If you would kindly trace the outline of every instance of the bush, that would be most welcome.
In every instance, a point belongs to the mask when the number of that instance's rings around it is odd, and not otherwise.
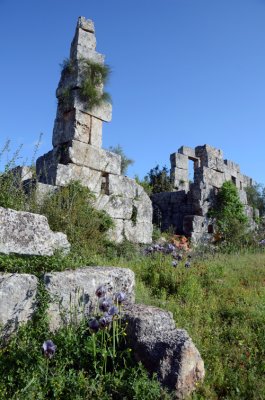
[[[104,247],[106,240],[106,233],[113,225],[113,221],[109,215],[104,211],[96,210],[94,206],[94,197],[89,190],[77,182],[73,182],[65,187],[61,187],[56,193],[46,198],[39,211],[47,217],[50,226],[52,230],[66,233],[74,251],[78,252],[80,255],[86,253],[94,254],[101,251]]]
[[[120,145],[119,145],[112,147],[111,145],[108,150],[112,152],[121,156],[121,173],[122,175],[126,175],[127,171],[129,166],[134,164],[134,160],[128,158],[124,152],[124,151]]]
[[[265,212],[265,188],[260,184],[254,184],[254,185],[246,187],[245,190],[246,191],[248,204],[252,207],[259,210],[260,214],[260,216],[263,216]]]
[[[216,203],[212,210],[209,211],[209,216],[216,219],[217,235],[223,240],[229,243],[234,242],[232,243],[239,242],[246,233],[247,222],[247,218],[245,214],[243,205],[240,201],[237,189],[235,185],[230,181],[226,181],[222,186],[218,194],[216,199]]]

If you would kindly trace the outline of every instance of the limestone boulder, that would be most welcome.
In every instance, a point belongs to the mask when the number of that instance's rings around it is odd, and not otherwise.
[[[156,372],[160,381],[163,385],[174,391],[177,399],[184,399],[196,389],[196,384],[203,380],[205,374],[204,363],[198,350],[185,330],[181,329],[176,329],[175,324],[171,313],[154,307],[136,304],[126,304],[124,311],[124,318],[128,324],[127,327],[127,335],[129,343],[137,360],[142,362],[149,372]]]
[[[46,217],[41,215],[27,212],[17,211],[0,207],[0,253],[10,254],[9,253],[32,255],[40,255],[51,256],[57,250],[67,253],[70,249],[70,245],[65,234],[53,232],[50,228]]]
[[[36,297],[38,280],[35,276],[27,274],[22,274],[0,273],[0,327],[1,335],[5,338],[7,337],[18,328],[20,324],[25,323],[31,318],[36,308]]]
[[[106,297],[110,297],[116,292],[122,291],[126,293],[128,301],[134,302],[135,294],[135,279],[134,274],[131,270],[123,268],[107,267],[87,267],[82,269],[60,272],[46,273],[44,276],[44,283],[51,299],[48,312],[50,317],[50,326],[53,331],[58,328],[63,324],[72,321],[80,320],[83,316],[87,316],[91,315],[97,311],[98,299],[95,293],[96,289],[102,285],[106,286],[108,292]]]
[[[103,210],[105,211],[113,218],[123,219],[130,220],[132,216],[133,204],[133,203],[132,199],[125,197],[117,195],[110,195],[112,196],[105,195],[101,195],[96,199],[95,206],[98,210]]]

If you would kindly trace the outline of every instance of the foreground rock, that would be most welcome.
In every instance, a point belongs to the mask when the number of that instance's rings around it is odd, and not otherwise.
[[[125,318],[128,323],[127,332],[129,343],[137,360],[142,362],[149,372],[156,372],[162,384],[175,392],[177,399],[183,399],[195,390],[197,382],[202,381],[205,374],[203,361],[197,349],[186,331],[182,329],[176,329],[175,324],[171,313],[154,307],[136,304],[125,305]]]
[[[28,255],[37,255],[52,256],[57,249],[65,253],[69,251],[70,245],[65,234],[58,232],[52,232],[48,224],[47,218],[41,215],[27,212],[17,211],[0,207],[0,253],[4,253],[7,254],[12,253]]]
[[[6,337],[16,330],[20,324],[28,321],[35,310],[36,304],[37,285],[38,281],[35,276],[27,274],[11,274],[7,273],[3,274],[0,273],[0,328],[2,332],[2,336]]]
[[[56,330],[65,323],[72,321],[78,321],[85,315],[92,315],[97,309],[98,303],[98,299],[95,294],[96,289],[103,284],[108,290],[107,297],[111,297],[116,292],[122,291],[126,293],[128,301],[134,302],[135,292],[134,294],[135,282],[134,274],[130,269],[111,267],[88,267],[86,268],[45,274],[44,279],[45,286],[50,296],[51,300],[49,307],[50,326],[51,330]]]

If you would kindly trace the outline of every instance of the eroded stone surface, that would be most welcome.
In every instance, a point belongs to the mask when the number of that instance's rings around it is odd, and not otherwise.
[[[124,317],[127,322],[127,332],[129,343],[137,360],[142,362],[149,372],[156,372],[161,383],[172,390],[175,390],[176,398],[180,399],[184,399],[196,389],[196,384],[203,380],[205,374],[203,361],[198,350],[185,330],[181,329],[176,329],[175,324],[171,313],[154,307],[136,304],[127,304],[124,311],[125,315]]]
[[[51,256],[57,250],[67,253],[70,249],[70,245],[65,234],[61,233],[54,233],[49,227],[47,218],[41,215],[27,212],[17,211],[0,207],[0,252],[7,254],[12,253],[18,254],[41,255]]]
[[[7,337],[18,328],[20,324],[25,323],[30,320],[36,308],[36,297],[38,280],[35,276],[27,274],[22,274],[0,273],[0,331],[2,336]]]
[[[106,286],[108,290],[108,297],[110,297],[116,292],[122,291],[126,293],[128,301],[134,302],[135,292],[135,282],[134,273],[130,270],[125,268],[105,267],[87,267],[72,271],[54,272],[45,274],[44,279],[45,286],[52,300],[49,306],[50,326],[52,330],[59,328],[63,323],[79,320],[85,315],[90,315],[97,311],[98,303],[98,299],[95,293],[96,289],[102,285]]]

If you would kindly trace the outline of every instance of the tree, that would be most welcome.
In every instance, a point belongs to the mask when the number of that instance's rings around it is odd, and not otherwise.
[[[127,171],[129,166],[134,164],[134,160],[129,158],[125,155],[124,151],[120,145],[119,144],[116,146],[111,146],[109,147],[109,151],[110,151],[121,156],[121,173],[122,175],[126,175]]]
[[[217,196],[216,203],[214,207],[209,212],[209,216],[216,219],[217,232],[222,239],[233,242],[239,241],[246,232],[247,222],[247,218],[244,212],[244,207],[240,200],[238,192],[236,186],[230,181],[226,181],[222,186]]]
[[[173,190],[173,186],[171,182],[169,172],[166,166],[163,166],[161,170],[158,164],[156,167],[155,167],[148,172],[147,176],[145,176],[144,180],[151,188],[152,193],[166,192],[171,191]]]
[[[245,190],[246,191],[248,204],[252,207],[258,209],[260,213],[260,216],[263,216],[265,213],[265,188],[260,184],[254,184],[254,185],[246,187]]]

